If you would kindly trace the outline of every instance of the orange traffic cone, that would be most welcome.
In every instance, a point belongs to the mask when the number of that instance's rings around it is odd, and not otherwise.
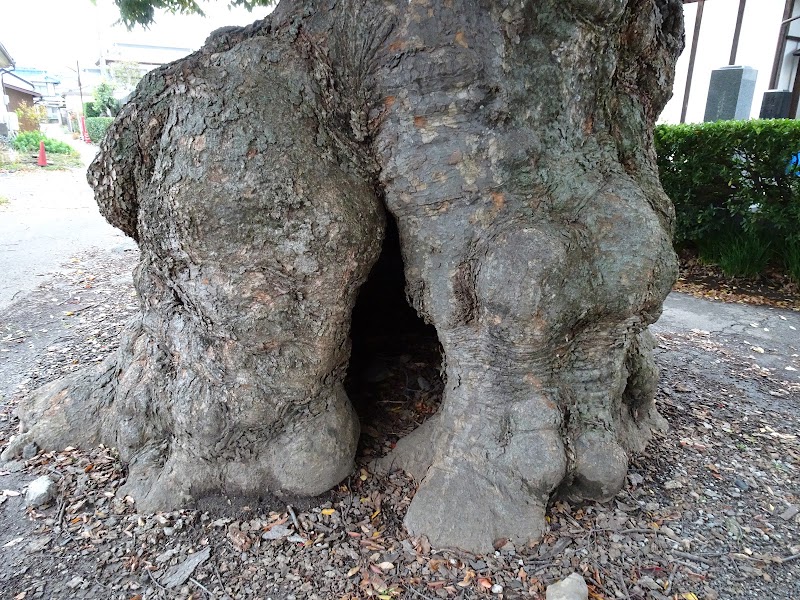
[[[42,166],[42,167],[47,165],[47,161],[44,141],[40,141],[39,153],[38,158],[38,166]]]

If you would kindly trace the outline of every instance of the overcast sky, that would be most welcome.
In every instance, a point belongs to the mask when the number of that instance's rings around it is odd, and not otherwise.
[[[78,60],[88,65],[98,60],[101,46],[113,41],[198,49],[211,31],[226,25],[246,25],[266,15],[270,9],[260,8],[250,13],[242,9],[229,10],[224,0],[200,2],[208,17],[173,15],[159,12],[155,24],[148,30],[138,27],[129,33],[121,24],[114,24],[119,18],[118,10],[111,0],[97,0],[96,5],[90,0],[0,0],[2,9],[0,21],[0,40],[20,68],[25,67],[47,68],[59,73],[73,67]]]
[[[148,31],[138,27],[129,33],[121,24],[114,24],[120,17],[112,0],[97,0],[96,5],[90,0],[0,0],[2,11],[0,21],[0,41],[15,60],[18,67],[48,68],[56,74],[68,75],[68,69],[74,70],[76,60],[87,66],[97,62],[102,47],[107,47],[113,42],[126,42],[198,49],[211,31],[225,25],[244,25],[264,17],[271,9],[261,8],[249,13],[242,9],[228,10],[225,0],[200,1],[208,18],[159,13],[156,23]],[[706,3],[688,115],[689,122],[702,121],[711,70],[727,65],[739,0],[710,0]],[[784,0],[750,0],[747,4],[737,63],[758,69],[757,89],[753,105],[753,116],[757,116],[763,93],[767,88],[783,8]],[[679,120],[688,63],[689,49],[697,4],[690,4],[685,6],[687,38],[687,48],[678,64],[674,97],[661,116],[661,121],[674,122]],[[787,73],[781,80],[780,88],[789,88],[791,73]],[[792,34],[800,34],[800,21],[792,29]],[[799,44],[790,42],[790,51]]]

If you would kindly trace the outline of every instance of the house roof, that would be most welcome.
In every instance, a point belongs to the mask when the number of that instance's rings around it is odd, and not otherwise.
[[[14,66],[14,62],[12,58],[8,52],[0,42],[0,69],[3,69]]]
[[[20,67],[16,67],[15,72],[28,81],[39,83],[50,83],[57,84],[61,81],[56,77],[49,75],[48,71],[43,69]]]
[[[35,91],[33,84],[11,72],[5,72],[0,75],[0,79],[3,89],[10,89],[34,97],[41,97],[40,93]]]

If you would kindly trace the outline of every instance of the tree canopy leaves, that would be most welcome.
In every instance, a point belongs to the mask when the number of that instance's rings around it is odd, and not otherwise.
[[[138,24],[146,27],[154,21],[155,11],[159,9],[182,14],[204,14],[202,9],[196,0],[114,0],[120,12],[122,22],[130,29]],[[228,5],[232,7],[243,7],[250,10],[258,6],[266,6],[274,3],[274,0],[227,0]]]

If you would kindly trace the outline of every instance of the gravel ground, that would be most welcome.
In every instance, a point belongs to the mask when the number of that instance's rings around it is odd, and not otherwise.
[[[274,600],[368,598],[543,598],[546,585],[575,571],[586,577],[592,599],[800,599],[800,442],[797,437],[800,383],[793,371],[758,366],[759,349],[699,330],[659,330],[657,359],[664,373],[657,402],[672,426],[632,462],[626,488],[609,503],[577,505],[555,502],[549,513],[549,531],[540,545],[529,547],[498,539],[496,552],[482,557],[431,547],[425,538],[410,538],[402,528],[402,518],[416,487],[402,472],[380,477],[369,471],[370,459],[394,442],[393,434],[435,410],[437,365],[400,357],[380,379],[384,390],[402,389],[395,398],[379,397],[387,405],[378,422],[365,422],[359,467],[344,483],[321,498],[291,501],[266,498],[248,504],[236,499],[212,498],[193,509],[164,514],[139,514],[131,500],[115,494],[125,477],[124,467],[109,448],[42,453],[0,467],[0,598],[100,598],[134,600],[154,598],[270,598]],[[29,390],[112,353],[121,327],[136,308],[130,277],[136,251],[82,253],[47,282],[0,313],[0,447],[15,432],[14,406]],[[37,509],[24,506],[27,483],[43,474],[55,481],[55,499]],[[781,363],[800,370],[800,358],[790,355]],[[392,413],[393,426],[384,427],[387,411]],[[392,377],[402,378],[403,386],[391,386]]]

